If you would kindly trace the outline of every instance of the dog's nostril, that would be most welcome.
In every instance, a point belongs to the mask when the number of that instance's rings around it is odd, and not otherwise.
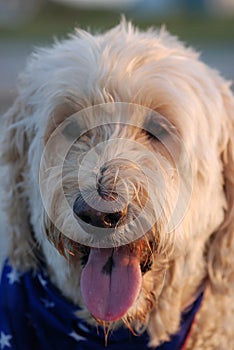
[[[115,228],[123,217],[123,212],[118,212],[114,213],[106,214],[104,218],[104,222],[106,226],[106,227]]]
[[[80,219],[88,224],[92,223],[91,222],[91,220],[90,216],[89,216],[85,214],[76,215],[78,214],[75,215],[79,216]]]

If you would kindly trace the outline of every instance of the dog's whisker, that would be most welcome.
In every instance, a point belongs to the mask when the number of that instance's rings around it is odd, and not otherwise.
[[[129,321],[127,317],[123,317],[122,320],[122,321],[124,324],[130,331],[134,336],[137,336],[137,333],[136,333],[131,325],[131,321]]]
[[[95,319],[97,322],[96,328],[97,330],[97,334],[99,334],[99,330],[98,325],[100,325],[101,326],[104,333],[104,337],[105,347],[108,347],[108,339],[111,329],[111,323],[106,321],[97,319],[95,317]]]

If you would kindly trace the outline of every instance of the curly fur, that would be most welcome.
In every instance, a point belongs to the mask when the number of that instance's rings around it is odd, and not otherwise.
[[[82,269],[78,257],[67,254],[69,242],[60,235],[45,212],[41,198],[38,183],[39,166],[44,146],[56,127],[72,114],[90,106],[118,102],[137,104],[158,112],[170,121],[176,128],[182,139],[189,157],[193,179],[193,188],[189,206],[181,223],[174,229],[169,240],[165,238],[163,220],[156,236],[154,227],[151,233],[161,248],[154,252],[153,268],[144,275],[142,289],[137,306],[133,305],[123,321],[131,324],[138,331],[148,328],[151,346],[156,346],[178,330],[181,313],[191,302],[201,288],[205,286],[205,296],[186,348],[200,350],[228,349],[234,341],[234,310],[232,300],[234,282],[234,99],[230,89],[230,83],[221,78],[218,73],[201,62],[197,53],[186,47],[164,30],[141,32],[124,21],[119,26],[102,35],[94,35],[78,30],[65,41],[55,43],[51,48],[39,49],[32,55],[19,81],[18,96],[14,104],[4,117],[5,126],[2,147],[2,163],[8,166],[8,176],[3,178],[4,188],[4,209],[7,215],[7,234],[10,238],[9,256],[13,265],[22,270],[37,267],[39,255],[44,255],[51,279],[61,290],[66,297],[83,306],[79,278]],[[157,148],[143,135],[139,136],[137,130],[110,130],[104,130],[104,141],[113,134],[136,141],[157,154]],[[67,176],[65,168],[65,186],[70,194],[70,199],[74,198],[75,176],[72,172],[73,153],[67,163]],[[75,145],[73,151],[79,153],[82,147],[87,151],[94,145],[95,135],[88,135],[86,139]],[[119,146],[118,150],[109,149],[109,157],[97,155],[100,164],[117,155],[121,157],[127,151]],[[168,175],[168,169],[174,169],[169,158],[158,158],[160,166]],[[125,175],[133,173],[138,180],[140,175],[133,166],[122,170]],[[53,190],[51,195],[56,197],[56,183],[50,175],[49,180]],[[134,149],[130,149],[134,161],[142,156]],[[84,307],[83,317],[94,323]],[[54,208],[56,216],[60,209],[57,202]],[[152,174],[151,184],[158,184]],[[106,187],[110,186],[111,180],[106,179]],[[131,180],[136,193],[136,181]],[[148,157],[144,166],[148,167]],[[155,197],[152,206],[158,201]]]

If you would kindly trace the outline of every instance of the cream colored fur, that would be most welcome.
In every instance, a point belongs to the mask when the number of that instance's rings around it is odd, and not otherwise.
[[[152,346],[156,346],[178,330],[181,313],[191,302],[201,288],[205,287],[205,296],[186,349],[219,350],[233,349],[234,343],[234,309],[233,304],[234,282],[234,99],[228,82],[199,60],[199,55],[190,48],[186,47],[164,30],[141,32],[123,21],[119,26],[102,35],[94,35],[78,30],[67,40],[55,43],[51,48],[39,49],[30,57],[25,71],[21,74],[18,87],[18,96],[14,104],[4,117],[5,122],[2,161],[8,168],[8,176],[1,179],[5,191],[3,199],[7,220],[7,234],[10,238],[9,256],[14,266],[20,269],[36,268],[38,261],[37,256],[43,251],[52,281],[60,288],[64,295],[76,303],[83,305],[79,287],[80,265],[79,260],[62,256],[56,248],[56,240],[50,221],[45,214],[38,185],[39,166],[44,146],[56,126],[70,115],[87,107],[103,103],[122,102],[138,104],[159,112],[173,124],[180,134],[188,154],[192,170],[193,189],[190,202],[184,217],[180,224],[171,235],[170,242],[160,233],[161,250],[155,253],[154,266],[143,276],[143,284],[137,307],[133,306],[128,315],[129,320],[142,311],[144,322],[134,327],[139,331],[139,327],[148,329]],[[153,292],[155,305],[151,311],[147,311],[147,299]],[[153,146],[143,137],[140,142],[157,154],[157,148]],[[85,308],[82,316],[94,323]],[[93,145],[90,139],[87,144],[87,150]],[[54,245],[48,239],[48,230],[50,238]]]

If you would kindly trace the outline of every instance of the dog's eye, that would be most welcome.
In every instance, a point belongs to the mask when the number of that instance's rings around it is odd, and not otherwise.
[[[154,117],[149,117],[144,126],[145,130],[149,136],[159,141],[162,141],[172,133],[173,126],[169,124],[170,123],[165,120],[162,120],[158,118],[153,116]]]

